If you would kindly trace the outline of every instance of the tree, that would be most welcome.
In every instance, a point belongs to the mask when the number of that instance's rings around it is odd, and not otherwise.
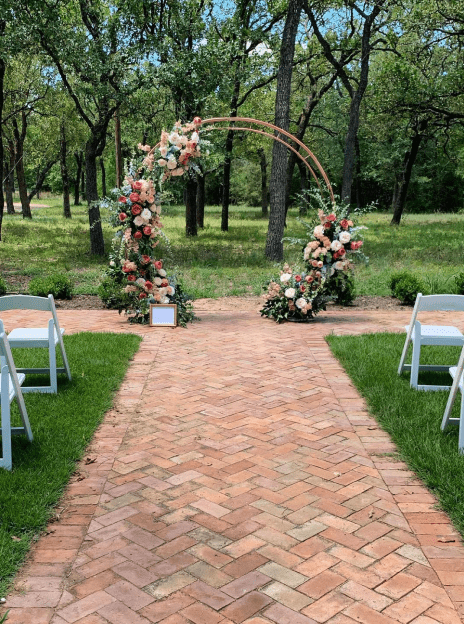
[[[289,126],[291,83],[296,39],[302,6],[301,0],[289,0],[287,14],[282,36],[275,105],[275,125],[288,132]],[[287,158],[287,148],[275,140],[273,147],[270,186],[270,213],[265,252],[267,257],[271,260],[279,261],[283,259],[283,236],[285,221],[285,205]]]

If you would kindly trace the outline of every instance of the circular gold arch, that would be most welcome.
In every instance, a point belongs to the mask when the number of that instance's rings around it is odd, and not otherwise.
[[[320,190],[321,189],[319,181],[314,171],[308,162],[308,158],[310,158],[323,178],[329,192],[332,203],[334,203],[334,196],[332,188],[327,175],[316,157],[308,147],[290,133],[273,124],[252,118],[240,117],[220,117],[203,120],[201,123],[203,131],[215,130],[223,129],[221,130],[246,131],[253,132],[268,137],[281,143],[297,155],[297,156],[306,166],[315,180]],[[252,128],[246,127],[230,126],[214,128],[210,128],[204,127],[208,124],[224,123],[225,122],[232,123],[239,122],[260,125],[271,129],[286,137],[295,143],[305,151],[308,156],[305,157],[287,141],[273,134]]]

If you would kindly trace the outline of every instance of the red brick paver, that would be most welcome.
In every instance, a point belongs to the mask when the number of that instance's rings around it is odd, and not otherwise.
[[[383,454],[395,450],[391,441],[368,414],[366,407],[323,339],[326,333],[349,334],[383,330],[400,331],[409,319],[409,311],[328,311],[312,324],[274,324],[253,312],[225,311],[199,313],[203,320],[184,329],[132,327],[112,311],[59,311],[59,316],[68,333],[79,331],[138,332],[144,338],[116,398],[86,454],[96,461],[78,467],[84,479],[69,484],[63,513],[36,544],[1,612],[10,609],[8,624],[315,624],[459,623],[464,609],[464,547],[445,514],[435,509],[435,500],[405,465]],[[42,319],[38,313],[3,314],[7,330],[18,324],[32,326]],[[439,322],[447,317],[434,313],[425,322]]]

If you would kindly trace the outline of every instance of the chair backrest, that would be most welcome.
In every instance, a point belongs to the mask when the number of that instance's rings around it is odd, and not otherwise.
[[[464,311],[464,295],[459,295],[441,294],[424,296],[420,293],[418,293],[416,301],[417,306],[417,311]]]
[[[0,359],[2,368],[6,363],[14,390],[25,432],[27,435],[29,440],[32,440],[32,434],[24,401],[13,358],[8,340],[6,334],[3,330],[3,324],[0,320]]]
[[[48,297],[43,297],[24,295],[8,295],[0,297],[0,311],[15,310],[13,309],[22,310],[29,310],[52,311],[54,307],[53,295],[49,295]]]

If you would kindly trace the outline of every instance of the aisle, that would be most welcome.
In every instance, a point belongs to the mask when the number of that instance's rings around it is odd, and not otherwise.
[[[37,544],[5,606],[11,610],[7,624],[267,624],[360,623],[369,624],[458,624],[464,600],[464,549],[444,514],[434,509],[435,500],[402,464],[382,455],[395,449],[387,437],[368,416],[365,405],[324,342],[325,332],[348,333],[401,328],[410,312],[333,312],[311,325],[292,324],[276,325],[250,312],[206,312],[189,329],[131,328],[112,311],[61,311],[60,318],[67,331],[138,331],[145,337],[116,399],[78,471],[86,478],[71,483],[59,518]],[[440,535],[452,535],[456,542],[438,542]],[[32,314],[23,312],[22,322],[33,323]],[[14,317],[3,315],[7,328]]]

